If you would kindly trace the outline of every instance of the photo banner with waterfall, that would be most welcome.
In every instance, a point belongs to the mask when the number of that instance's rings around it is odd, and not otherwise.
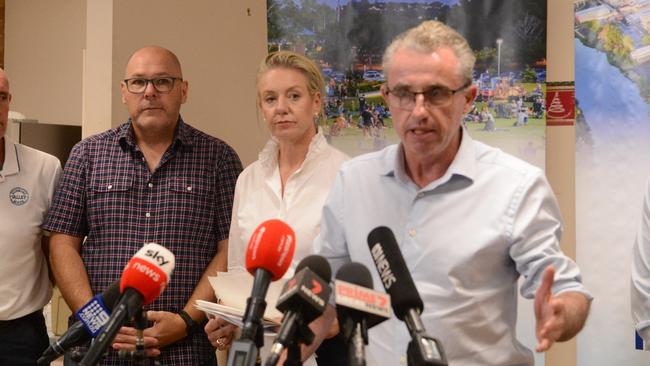
[[[321,68],[326,81],[325,113],[327,122],[323,128],[330,143],[351,156],[378,150],[399,141],[392,124],[391,114],[380,95],[379,88],[387,80],[382,65],[383,51],[396,35],[426,20],[439,20],[459,31],[468,41],[477,58],[473,79],[479,90],[475,104],[464,118],[463,123],[473,138],[499,148],[542,168],[545,166],[545,127],[546,33],[547,11],[546,0],[427,0],[267,0],[268,38],[268,51],[289,50],[304,54],[316,61]]]
[[[650,0],[574,1],[574,3],[575,86],[577,111],[576,124],[576,223],[577,255],[585,284],[595,297],[586,327],[579,335],[578,359],[581,365],[650,365],[650,352],[639,351],[630,306],[630,279],[633,245],[640,222],[645,184],[650,174]]]

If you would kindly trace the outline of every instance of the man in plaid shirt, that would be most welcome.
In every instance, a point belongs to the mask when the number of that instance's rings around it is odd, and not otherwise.
[[[188,83],[183,79],[179,61],[173,53],[161,47],[145,47],[135,52],[129,60],[121,87],[122,99],[129,111],[130,119],[123,125],[86,139],[75,146],[67,163],[51,209],[43,228],[52,232],[50,257],[54,274],[61,292],[74,312],[119,278],[126,263],[144,243],[157,242],[175,253],[176,266],[169,285],[159,298],[146,308],[150,326],[145,331],[145,344],[148,356],[157,356],[162,365],[215,365],[214,351],[201,328],[204,315],[192,307],[197,299],[215,300],[207,276],[227,269],[227,242],[235,183],[242,167],[236,152],[224,142],[199,131],[186,124],[180,116],[180,107],[187,99]],[[112,350],[101,365],[131,364],[129,360],[120,360],[114,350],[134,350],[135,328],[123,327],[113,343]]]

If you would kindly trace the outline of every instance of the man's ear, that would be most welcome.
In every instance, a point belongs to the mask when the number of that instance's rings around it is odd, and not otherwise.
[[[181,104],[183,104],[186,102],[188,94],[188,82],[185,80],[183,80],[181,86]]]
[[[121,97],[121,102],[124,104],[126,104],[126,93],[128,93],[128,91],[126,88],[126,84],[123,82],[120,83]]]
[[[385,83],[381,85],[380,90],[381,95],[385,103],[388,104],[388,89],[386,84]]]
[[[464,112],[464,113],[468,113],[476,98],[478,93],[478,89],[476,85],[472,84],[467,89],[464,94],[465,99]]]

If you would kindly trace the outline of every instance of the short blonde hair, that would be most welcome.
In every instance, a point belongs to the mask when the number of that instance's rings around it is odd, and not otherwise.
[[[256,84],[258,84],[262,76],[270,70],[278,68],[283,68],[295,70],[303,74],[307,80],[307,87],[310,94],[314,95],[319,92],[321,101],[319,121],[322,122],[324,117],[323,108],[325,82],[320,70],[313,60],[301,54],[290,51],[277,51],[267,55],[261,63],[258,69],[256,80]]]
[[[383,69],[387,73],[391,63],[392,57],[398,49],[406,48],[425,53],[433,52],[442,47],[449,47],[459,59],[459,70],[462,77],[464,77],[466,82],[472,82],[473,70],[476,58],[465,38],[452,28],[438,21],[429,20],[423,22],[419,25],[404,32],[397,36],[386,49],[383,56]]]

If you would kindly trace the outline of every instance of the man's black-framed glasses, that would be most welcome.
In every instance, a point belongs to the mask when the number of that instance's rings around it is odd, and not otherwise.
[[[123,80],[125,84],[127,89],[130,93],[139,94],[144,93],[146,89],[148,84],[151,83],[157,92],[166,93],[170,92],[173,88],[176,80],[182,80],[182,78],[169,76],[171,77],[160,77],[151,79],[141,78],[131,78]]]
[[[468,81],[457,89],[451,89],[444,86],[430,86],[427,90],[420,92],[415,92],[410,90],[406,87],[398,87],[394,89],[390,89],[387,85],[385,87],[386,93],[391,96],[396,100],[399,107],[405,110],[411,110],[415,107],[417,94],[422,94],[424,101],[424,105],[428,107],[443,107],[448,106],[451,102],[454,94],[465,89],[471,85],[472,81]]]

